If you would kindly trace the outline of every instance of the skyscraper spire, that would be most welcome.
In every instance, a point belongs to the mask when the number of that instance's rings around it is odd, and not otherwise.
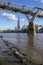
[[[20,18],[18,17],[17,29],[20,30]]]

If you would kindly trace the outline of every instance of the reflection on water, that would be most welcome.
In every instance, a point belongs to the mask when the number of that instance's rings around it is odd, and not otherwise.
[[[34,36],[30,35],[28,37],[29,48],[30,46],[31,48],[34,47]]]
[[[4,37],[4,39],[9,40],[7,41],[11,42],[17,46],[21,51],[21,52],[26,54],[30,60],[34,62],[41,63],[43,64],[43,34],[38,34],[35,36],[28,35],[25,33],[12,33],[14,34],[10,33],[0,33],[0,35],[3,35]]]
[[[33,48],[34,50],[34,36],[29,35],[28,37],[28,41],[27,50],[28,53],[27,54],[30,60],[31,60],[33,55],[32,50]]]
[[[30,60],[37,63],[39,63],[39,64],[42,63],[43,64],[43,55],[42,55],[43,54],[42,52],[40,53],[40,51],[42,51],[40,48],[35,46],[35,40],[36,40],[37,43],[38,44],[37,40],[35,39],[35,36],[32,36],[30,35],[28,36],[28,46],[27,46],[28,54],[27,54]],[[40,46],[41,46],[41,43],[40,43]],[[39,41],[39,40],[38,40]],[[42,53],[42,54],[41,53]]]

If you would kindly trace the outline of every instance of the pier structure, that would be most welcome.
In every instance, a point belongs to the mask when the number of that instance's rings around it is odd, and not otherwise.
[[[30,35],[35,35],[36,33],[34,24],[34,20],[37,15],[38,11],[39,12],[39,8],[36,13],[30,18],[29,17],[31,16],[27,15],[26,16],[29,22],[28,33]]]
[[[6,2],[2,1],[1,3],[0,1],[0,8],[3,10],[8,10],[21,13],[25,15],[27,18],[29,22],[28,33],[28,34],[32,35],[30,34],[35,35],[35,29],[34,24],[34,20],[36,17],[41,18],[43,18],[42,11],[43,13],[43,8],[36,7],[32,6],[34,7],[25,5],[14,3],[10,2]]]

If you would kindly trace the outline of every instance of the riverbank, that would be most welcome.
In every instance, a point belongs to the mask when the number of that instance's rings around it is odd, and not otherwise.
[[[38,62],[38,65],[42,64],[43,65],[43,34],[39,34],[40,33],[36,34],[36,36],[33,36],[31,37],[27,35],[27,33],[14,33],[12,34],[12,33],[0,33],[0,35],[2,35],[4,40],[8,41],[9,42],[13,43],[10,46],[15,46],[20,49],[20,51],[22,51],[22,53],[26,54],[28,57],[31,63],[33,62],[36,63],[36,65],[37,65]],[[17,64],[17,65],[21,65],[21,63],[16,63],[14,62],[15,58],[14,55],[13,56],[11,51],[9,51],[9,49],[5,49],[9,47],[6,47],[5,43],[4,44],[2,38],[0,38],[0,62],[7,63],[8,62],[9,64],[13,64],[14,63],[14,65]],[[9,57],[9,53],[11,53]],[[1,58],[4,58],[1,60]],[[12,58],[13,60],[10,59]],[[5,62],[5,60],[7,61]],[[4,53],[3,53],[4,50]],[[5,59],[3,60],[3,59]],[[2,40],[2,41],[1,40]],[[5,47],[4,47],[5,46]],[[6,47],[6,48],[5,47]],[[7,51],[7,52],[6,51]],[[32,62],[31,61],[32,61]],[[22,64],[23,65],[23,64]],[[28,64],[29,65],[29,64]],[[35,65],[35,64],[34,64]]]
[[[15,46],[12,47],[11,45],[13,44],[8,42],[9,42],[2,39],[1,37],[0,40],[2,42],[2,45],[3,45],[3,50],[2,51],[0,50],[2,52],[0,57],[0,65],[5,65],[6,64],[6,65],[25,65],[25,63],[24,62],[26,62],[26,65],[41,65],[39,63],[36,63],[34,61],[28,60],[27,61],[24,61],[23,59],[24,59],[24,57],[22,57],[21,53],[19,54],[20,56],[21,57],[20,59],[16,57],[15,57],[15,51],[14,51],[14,56],[12,52],[13,52],[14,48],[16,49],[18,49],[18,48],[16,48]],[[18,55],[19,52],[18,51],[16,51],[17,53],[16,53],[17,55],[16,56]],[[22,60],[23,62],[20,61],[21,58],[23,58]],[[13,48],[13,50],[10,49]],[[28,56],[27,59],[28,59]],[[9,47],[9,46],[11,46]],[[3,43],[4,43],[4,44]],[[7,44],[7,45],[6,45]],[[2,48],[2,47],[1,47]],[[13,47],[14,47],[14,48]],[[18,56],[19,57],[19,56]],[[25,59],[26,59],[26,58]],[[3,62],[3,63],[2,63]]]

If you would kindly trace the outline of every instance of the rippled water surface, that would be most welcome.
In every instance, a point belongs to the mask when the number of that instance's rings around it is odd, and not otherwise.
[[[41,33],[42,34],[38,33],[37,32],[36,36],[31,36],[26,34],[28,33],[0,33],[0,35],[3,35],[3,37],[5,40],[9,40],[8,41],[13,43],[14,44],[19,48],[21,52],[26,54],[30,60],[31,60],[38,63],[42,63],[43,65],[43,34]]]

